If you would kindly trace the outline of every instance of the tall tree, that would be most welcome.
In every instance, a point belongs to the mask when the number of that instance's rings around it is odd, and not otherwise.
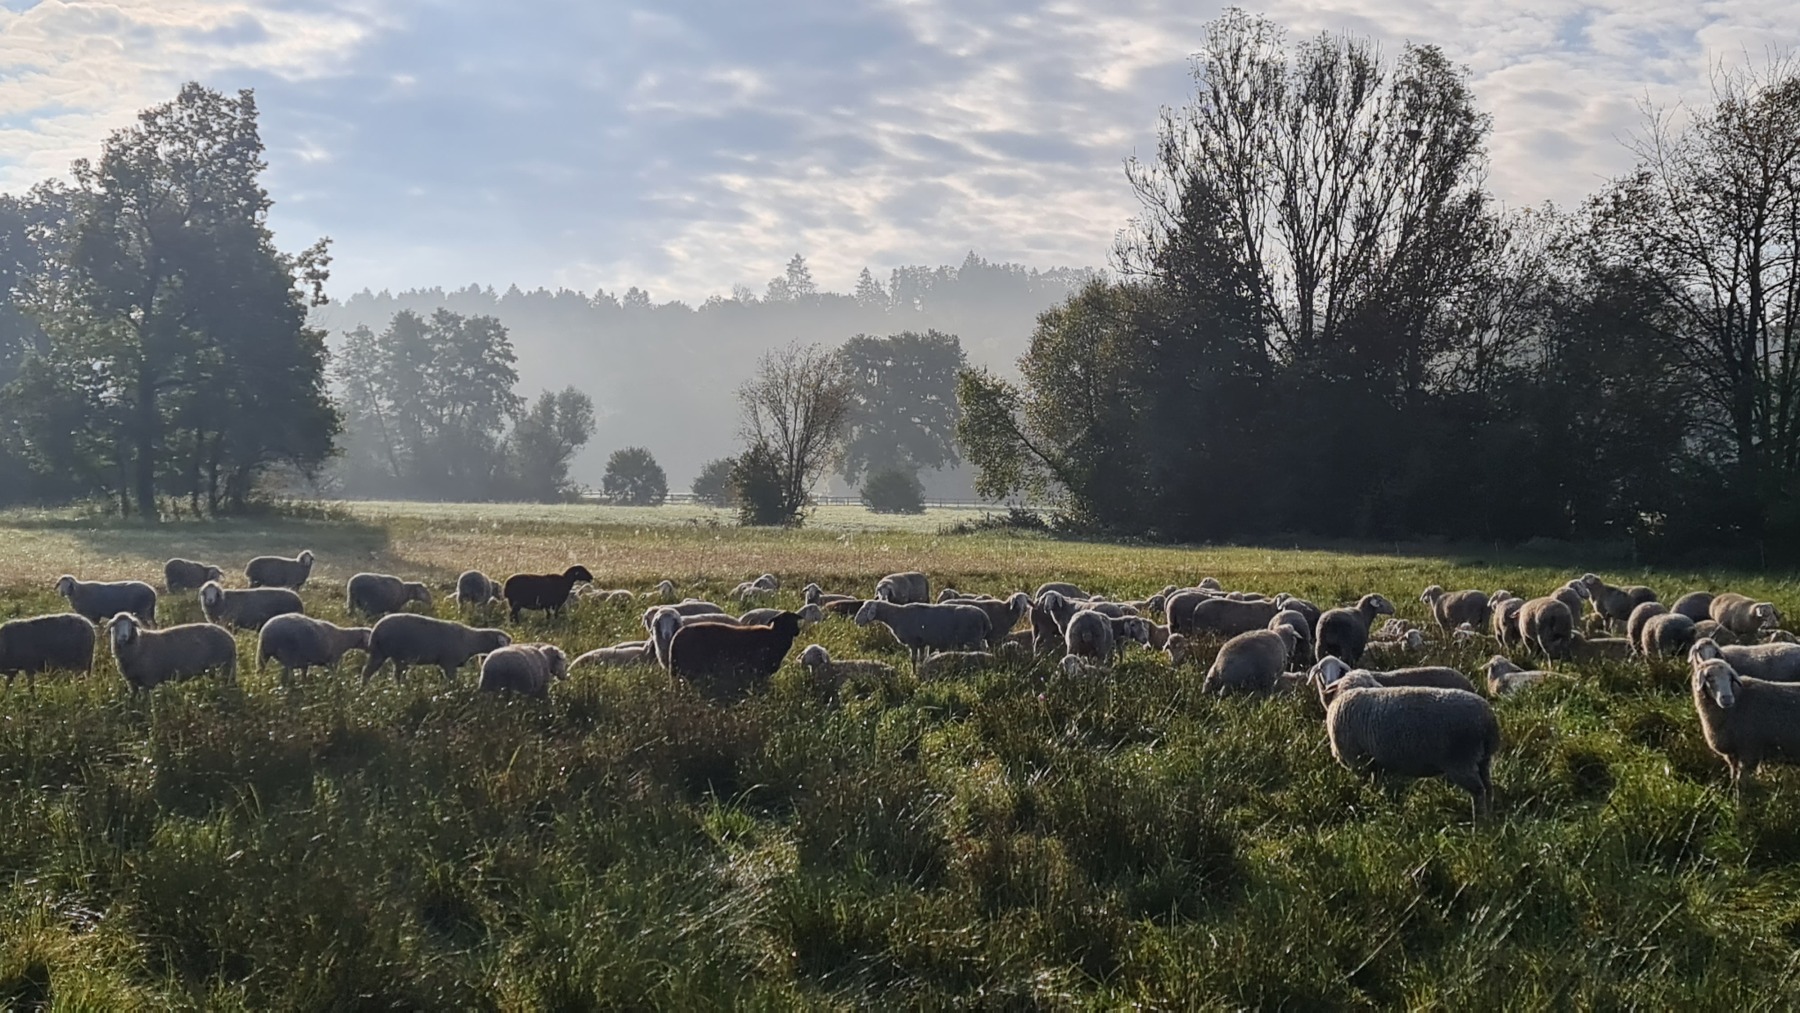
[[[508,438],[507,460],[512,473],[515,493],[522,498],[548,502],[568,498],[573,491],[568,478],[569,464],[574,455],[592,436],[594,429],[594,407],[591,398],[571,386],[559,392],[544,391],[518,421]]]
[[[836,356],[815,345],[803,346],[796,342],[760,356],[754,375],[739,388],[742,436],[755,455],[746,454],[739,464],[753,456],[761,461],[764,450],[772,463],[780,510],[786,518],[798,517],[817,481],[827,470],[850,413],[853,386]]]
[[[853,383],[852,407],[847,426],[840,473],[853,486],[866,471],[900,469],[916,475],[920,469],[936,469],[957,464],[955,430],[958,414],[955,390],[958,375],[967,364],[959,338],[932,330],[922,333],[908,331],[886,337],[855,335],[839,348],[838,359]]]

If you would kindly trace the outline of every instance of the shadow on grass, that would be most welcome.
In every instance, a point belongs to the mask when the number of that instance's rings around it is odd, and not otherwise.
[[[387,523],[346,516],[302,518],[274,515],[216,519],[154,522],[94,516],[46,513],[0,515],[0,526],[20,532],[42,532],[77,536],[87,551],[101,555],[143,559],[156,565],[171,557],[193,558],[219,565],[229,575],[238,574],[248,558],[267,554],[293,556],[308,548],[333,570],[371,568],[406,563],[393,554],[393,540]]]

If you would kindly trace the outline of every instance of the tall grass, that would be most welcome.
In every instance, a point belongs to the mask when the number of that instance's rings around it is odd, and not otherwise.
[[[1472,825],[1466,794],[1435,781],[1392,794],[1331,761],[1314,699],[1218,700],[1198,694],[1200,672],[1133,654],[1107,680],[1070,680],[1046,666],[919,684],[888,637],[835,620],[809,633],[838,655],[890,659],[903,674],[823,700],[793,665],[744,703],[720,708],[651,669],[578,673],[546,702],[477,697],[469,671],[448,686],[432,671],[362,685],[350,668],[281,691],[276,672],[255,673],[246,635],[240,686],[194,681],[132,698],[106,660],[91,679],[50,678],[0,695],[0,1003],[84,1009],[177,1007],[546,1009],[679,1007],[1350,1008],[1790,1008],[1800,1000],[1800,781],[1774,769],[1738,803],[1699,735],[1680,668],[1608,662],[1570,668],[1576,679],[1497,704],[1505,737],[1494,817]],[[480,529],[397,515],[391,519],[144,530],[14,526],[0,549],[8,615],[56,607],[41,575],[68,569],[55,547],[81,544],[137,573],[175,551],[236,566],[253,551],[314,547],[330,580],[366,567],[448,579],[467,562],[504,574],[512,557],[549,570],[573,553],[609,583],[642,587],[666,572],[705,596],[763,570],[852,589],[923,560],[938,582],[993,592],[1065,576],[1126,595],[1201,576],[1333,601],[1380,589],[1418,621],[1423,584],[1546,590],[1568,570],[1466,565],[1444,558],[1123,547],[1033,539],[890,532],[870,546],[827,532],[755,534],[509,521]],[[579,650],[632,637],[636,610],[588,603],[562,619],[528,618],[514,634]],[[341,583],[307,590],[309,612],[342,620]],[[1800,608],[1789,581],[1732,577],[1732,583]],[[1725,575],[1633,574],[1671,594]],[[1473,672],[1486,653],[1447,646],[1431,656]]]

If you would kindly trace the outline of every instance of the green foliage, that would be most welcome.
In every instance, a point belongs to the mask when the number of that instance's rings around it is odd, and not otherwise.
[[[924,512],[924,488],[916,474],[900,467],[870,472],[861,489],[860,496],[862,503],[875,513],[920,514]]]
[[[799,524],[799,513],[789,505],[780,457],[766,445],[755,442],[735,459],[731,474],[734,499],[738,507],[740,524],[747,526],[765,526]]]
[[[939,469],[959,463],[954,433],[958,416],[954,387],[966,361],[959,338],[933,330],[923,333],[908,331],[882,338],[857,334],[838,348],[838,359],[854,385],[839,471],[847,482],[855,483],[863,474],[892,469]]]
[[[515,424],[507,439],[506,472],[514,497],[549,502],[568,499],[577,492],[567,478],[571,458],[592,436],[595,424],[593,402],[586,394],[569,386],[558,392],[544,391]],[[666,489],[654,499],[658,504],[666,494]]]
[[[648,450],[639,446],[615,451],[608,460],[603,481],[603,490],[611,501],[632,505],[659,505],[666,500],[668,493],[666,477],[663,470]]]
[[[691,485],[691,493],[700,504],[717,507],[730,507],[737,505],[736,490],[733,477],[736,466],[736,458],[723,458],[706,462]]]

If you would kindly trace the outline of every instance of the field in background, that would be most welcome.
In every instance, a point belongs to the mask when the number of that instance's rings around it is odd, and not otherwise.
[[[54,677],[0,700],[0,1006],[515,1009],[692,1006],[1113,1008],[1598,1007],[1781,1009],[1800,1003],[1800,775],[1770,768],[1740,807],[1700,738],[1680,665],[1610,662],[1568,667],[1569,681],[1497,706],[1508,745],[1496,764],[1496,816],[1471,827],[1466,795],[1435,781],[1392,795],[1331,761],[1314,699],[1214,700],[1197,694],[1201,672],[1135,653],[1107,680],[1066,680],[1045,666],[918,684],[887,635],[837,620],[806,633],[838,655],[894,662],[897,677],[824,700],[791,664],[765,692],[729,709],[704,702],[654,669],[579,673],[544,702],[477,698],[469,671],[452,687],[428,671],[361,685],[352,666],[280,692],[274,671],[255,673],[247,634],[241,687],[201,680],[130,698],[107,657],[89,680]],[[747,531],[608,507],[358,504],[306,518],[138,527],[56,513],[0,516],[0,616],[55,609],[54,576],[157,578],[166,555],[212,559],[235,575],[248,555],[313,548],[320,558],[308,611],[343,622],[342,578],[368,568],[447,583],[467,565],[500,574],[586,563],[605,585],[645,589],[666,575],[704,597],[767,569],[783,576],[790,607],[805,579],[856,592],[890,570],[924,568],[941,584],[998,592],[1063,577],[1126,596],[1214,574],[1230,586],[1291,591],[1332,604],[1377,589],[1418,622],[1425,583],[1541,592],[1584,569],[1463,556],[1124,546],[1016,534],[940,535],[941,517],[875,530],[860,510],[795,531]],[[529,617],[514,634],[577,651],[637,635],[637,609],[586,605],[562,620]],[[1616,572],[1673,594],[1728,583],[1800,615],[1800,590],[1789,576]],[[1438,647],[1428,657],[1474,671],[1487,650]],[[196,618],[185,597],[165,614]]]

